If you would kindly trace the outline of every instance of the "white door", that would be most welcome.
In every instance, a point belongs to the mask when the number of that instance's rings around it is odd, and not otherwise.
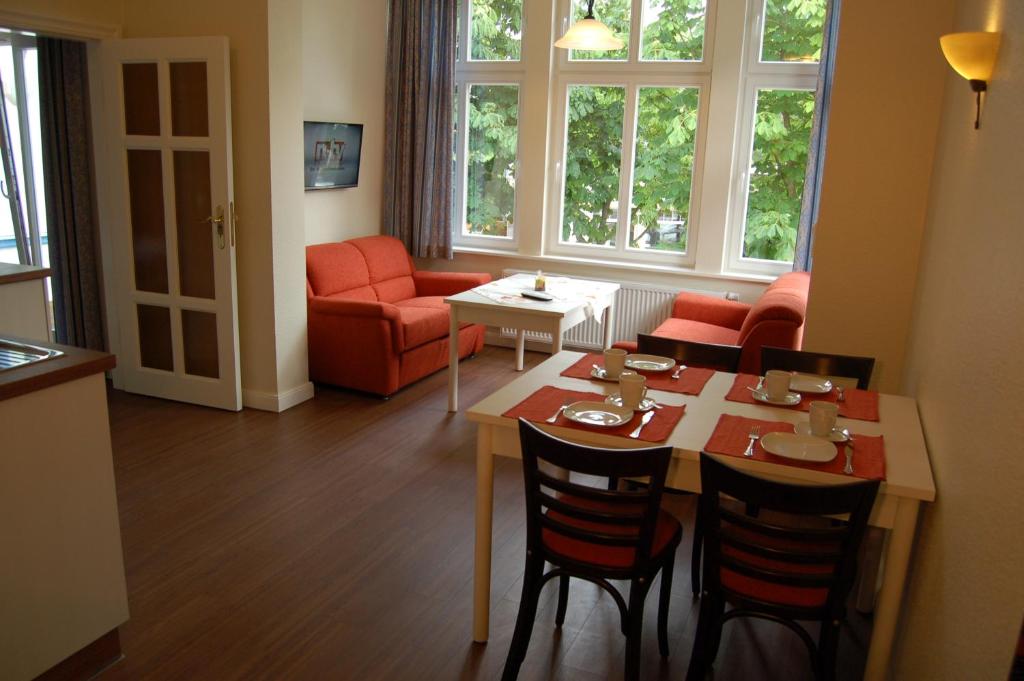
[[[235,262],[235,234],[232,175],[228,41],[223,37],[106,41],[101,48],[110,148],[106,149],[115,219],[109,231],[113,238],[113,268],[120,339],[119,370],[123,387],[131,392],[234,410],[241,409]]]

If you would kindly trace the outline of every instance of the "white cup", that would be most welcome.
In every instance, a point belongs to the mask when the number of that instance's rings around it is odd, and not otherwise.
[[[617,378],[622,372],[625,366],[626,357],[628,353],[625,349],[611,348],[604,351],[604,365],[607,376],[611,378]]]
[[[766,395],[771,399],[778,400],[784,398],[789,392],[789,386],[791,378],[790,372],[779,370],[769,370],[765,375],[763,386]]]
[[[827,438],[834,430],[838,413],[838,406],[834,403],[822,401],[815,401],[810,403],[809,415],[810,432],[817,437]]]
[[[646,379],[643,375],[630,371],[626,371],[621,373],[619,380],[620,391],[623,407],[635,410],[639,408],[641,403],[646,396],[647,388],[645,384]]]

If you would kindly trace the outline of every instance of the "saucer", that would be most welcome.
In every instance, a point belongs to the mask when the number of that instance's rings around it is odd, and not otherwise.
[[[618,376],[614,377],[610,376],[605,368],[601,367],[593,367],[590,374],[592,378],[603,381],[612,382],[618,382],[619,378]]]
[[[842,443],[850,440],[849,435],[847,430],[835,426],[827,438],[819,438],[822,439],[827,439],[831,442],[836,443]],[[799,435],[818,437],[812,435],[810,428],[810,424],[806,422],[795,424],[795,432]]]
[[[833,390],[833,385],[830,379],[815,375],[797,373],[792,376],[790,383],[790,390],[802,393],[827,394]]]
[[[643,354],[630,354],[626,356],[625,364],[627,368],[640,371],[657,372],[667,371],[673,368],[676,364],[675,360],[670,358],[660,356]]]
[[[634,411],[645,412],[655,407],[656,401],[649,397],[645,397]],[[611,404],[622,407],[622,398],[620,393],[614,393],[606,398],[605,402]]]
[[[581,401],[568,405],[563,412],[564,416],[570,420],[586,425],[601,427],[615,427],[629,422],[633,416],[633,411],[616,405],[593,401]]]
[[[837,449],[835,445],[820,438],[810,436],[777,432],[772,432],[762,437],[760,442],[765,451],[786,458],[807,462],[815,462],[822,463],[831,461],[837,456]]]
[[[767,404],[778,406],[793,406],[800,403],[801,397],[799,393],[791,392],[787,393],[783,398],[779,399],[771,398],[765,393],[757,391],[752,391],[752,397],[757,401]]]

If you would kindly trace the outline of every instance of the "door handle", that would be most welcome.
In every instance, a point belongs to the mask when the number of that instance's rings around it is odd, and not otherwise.
[[[222,206],[218,205],[216,211],[215,215],[208,217],[206,221],[213,225],[216,231],[218,240],[218,248],[222,250],[225,248],[224,227],[224,212]]]

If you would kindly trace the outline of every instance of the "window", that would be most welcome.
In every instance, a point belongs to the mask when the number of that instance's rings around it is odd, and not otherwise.
[[[457,95],[456,188],[454,199],[458,245],[519,248],[516,220],[529,225],[528,255],[549,254],[690,268],[704,272],[780,273],[792,261],[801,206],[827,0],[600,0],[594,11],[626,44],[619,50],[598,52],[550,50],[550,43],[586,11],[587,0],[557,0],[553,26],[524,26],[524,18],[537,17],[550,24],[550,0],[461,0],[459,49],[456,70]]]
[[[518,165],[520,90],[523,74],[521,66],[523,0],[462,0],[459,10],[459,36],[456,67],[454,220],[456,244],[511,248],[515,246],[516,180]]]
[[[11,204],[12,181],[0,171],[2,196],[0,202],[0,262],[49,265],[40,122],[37,51],[34,36],[16,33],[0,29],[0,82],[3,88],[4,105],[10,138],[11,163],[15,174],[20,204]],[[14,211],[19,209],[27,238],[28,257],[19,257],[14,228]]]

